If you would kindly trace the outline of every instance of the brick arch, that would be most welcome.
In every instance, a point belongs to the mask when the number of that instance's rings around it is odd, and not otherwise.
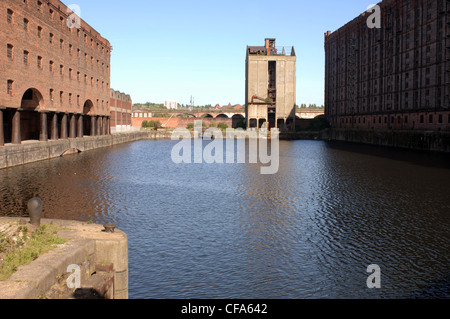
[[[21,108],[26,110],[28,111],[32,111],[40,109],[44,104],[44,100],[42,95],[40,91],[34,88],[30,88],[26,90],[22,96],[21,101]]]
[[[41,125],[42,126],[41,116],[39,110],[43,109],[44,104],[44,100],[42,95],[40,91],[34,88],[28,88],[22,96],[21,101],[20,124],[20,141],[29,140],[40,140]]]
[[[220,114],[219,114],[215,117],[218,118],[229,119],[228,115],[222,113]]]
[[[83,115],[87,115],[91,114],[91,113],[93,110],[94,109],[94,105],[92,101],[88,99],[88,100],[85,101],[83,108]]]
[[[87,99],[84,104],[83,107],[83,115],[82,128],[83,136],[90,136],[88,135],[94,136],[93,129],[93,125],[92,127],[93,124],[95,129],[95,123],[90,115],[92,115],[92,114],[94,110],[94,106],[93,102],[89,99]]]
[[[239,127],[245,129],[245,117],[241,114],[234,114],[232,117],[232,126],[233,128],[237,128]]]

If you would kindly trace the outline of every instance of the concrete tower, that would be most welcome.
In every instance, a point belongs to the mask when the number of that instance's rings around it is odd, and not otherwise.
[[[265,46],[247,46],[246,59],[246,110],[247,128],[278,128],[282,131],[291,131],[295,129],[296,76],[296,55],[293,47],[275,47],[275,39],[268,39],[265,39]]]

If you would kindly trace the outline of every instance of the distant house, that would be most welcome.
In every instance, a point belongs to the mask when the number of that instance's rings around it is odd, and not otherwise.
[[[178,109],[178,103],[174,101],[165,101],[164,104],[165,107],[170,110],[173,109]]]
[[[239,104],[235,105],[234,104],[233,109],[243,109],[243,106]]]
[[[215,109],[221,109],[222,108],[218,103],[215,107]]]

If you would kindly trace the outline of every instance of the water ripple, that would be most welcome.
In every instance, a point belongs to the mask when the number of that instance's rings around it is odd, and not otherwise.
[[[34,196],[44,198],[44,217],[115,223],[129,235],[130,280],[130,298],[360,298],[449,297],[450,267],[449,204],[447,200],[450,183],[450,170],[442,165],[432,166],[433,157],[413,154],[399,158],[395,150],[350,146],[314,141],[281,142],[280,147],[280,171],[274,175],[260,175],[259,164],[239,164],[231,165],[209,164],[176,165],[169,159],[173,141],[141,141],[0,171],[0,188],[1,214],[5,216],[24,216],[28,199]],[[375,263],[381,266],[383,289],[375,292],[366,288],[367,266]],[[415,155],[421,164],[414,162]]]

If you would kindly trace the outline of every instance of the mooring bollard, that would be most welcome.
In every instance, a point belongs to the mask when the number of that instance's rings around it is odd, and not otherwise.
[[[117,226],[113,224],[105,224],[104,226],[105,230],[104,231],[108,233],[114,233],[115,229]]]
[[[42,213],[42,201],[41,199],[36,197],[37,198],[33,198],[28,201],[28,211],[30,218],[30,223],[34,226],[39,227],[40,225]]]

